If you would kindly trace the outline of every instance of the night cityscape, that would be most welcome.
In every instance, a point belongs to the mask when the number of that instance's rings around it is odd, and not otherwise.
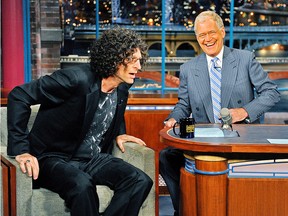
[[[286,35],[288,30],[288,1],[280,0],[270,0],[266,1],[262,0],[240,0],[234,2],[234,17],[233,21],[234,31],[234,47],[253,51],[266,68],[267,71],[280,70],[282,66],[278,62],[282,61],[287,65],[288,47],[288,43]],[[107,29],[114,25],[118,25],[138,31],[145,36],[147,40],[152,41],[149,46],[149,63],[147,70],[138,77],[134,85],[134,90],[145,89],[152,89],[147,92],[159,92],[151,90],[161,88],[161,49],[162,13],[162,1],[156,0],[141,0],[135,1],[113,0],[104,0],[99,2],[99,18],[98,27],[100,31]],[[165,0],[165,11],[166,47],[176,42],[168,38],[174,38],[179,41],[189,40],[189,43],[184,43],[175,50],[170,50],[166,48],[166,59],[165,74],[178,82],[178,69],[181,64],[197,54],[191,44],[196,42],[193,30],[194,21],[196,17],[200,12],[208,10],[216,11],[223,19],[227,34],[225,44],[229,47],[230,15],[230,1],[184,0]],[[85,57],[89,55],[89,46],[92,40],[95,39],[95,31],[97,27],[95,23],[96,17],[96,3],[99,1],[79,0],[62,0],[62,7],[63,27],[65,36],[64,45],[62,52],[62,65],[66,64],[65,60],[71,61],[71,58],[66,56],[74,55],[72,62],[88,61]],[[286,98],[287,90],[280,93],[284,96],[277,109],[282,110],[287,110],[286,105],[288,101]],[[286,80],[282,80],[278,83],[280,88],[286,88],[287,84]],[[169,85],[166,79],[166,87],[178,87],[174,84]]]
[[[92,38],[97,27],[99,28],[99,31],[106,29],[113,25],[120,25],[140,31],[161,31],[161,25],[163,21],[162,16],[162,1],[152,0],[125,1],[123,0],[107,0],[99,1],[99,22],[95,26],[96,18],[96,5],[97,1],[83,0],[63,0],[61,5],[62,21],[62,27],[64,31],[64,36],[67,41],[77,39],[77,34],[91,35],[86,38]],[[270,0],[266,1],[262,0],[239,0],[234,2],[234,15],[233,24],[236,34],[240,31],[248,33],[252,31],[263,32],[271,32],[287,31],[288,25],[288,1],[280,0]],[[215,11],[223,18],[227,33],[229,31],[230,21],[230,1],[226,0],[221,1],[217,0],[211,1],[203,0],[165,0],[165,27],[167,31],[182,32],[193,32],[194,18],[201,12],[207,10],[211,10]],[[287,44],[281,42],[271,47],[263,46],[263,49],[275,50],[275,48],[281,52],[287,50]],[[237,41],[234,44],[236,48],[242,48]]]
[[[139,31],[147,32],[156,31],[160,32],[162,27],[162,1],[152,0],[125,1],[123,0],[107,0],[99,1],[99,21],[97,25],[95,25],[96,4],[98,1],[82,0],[63,0],[61,9],[62,13],[62,26],[64,33],[66,50],[77,49],[78,51],[65,51],[64,54],[88,55],[88,45],[95,36],[95,31],[98,26],[100,31],[108,28],[113,25],[121,25]],[[250,41],[263,40],[254,37],[243,39],[249,35],[249,32],[262,32],[265,34],[269,32],[280,35],[286,33],[288,26],[288,1],[280,0],[254,0],[239,0],[234,2],[234,16],[233,23],[235,35],[239,35],[244,32],[248,35],[241,36],[241,41],[234,41],[234,48],[246,49],[254,45],[246,44]],[[226,31],[230,32],[230,1],[226,0],[221,1],[217,0],[212,1],[202,0],[165,0],[165,25],[166,31],[175,32],[187,32],[193,36],[193,27],[195,18],[201,11],[210,10],[216,11],[223,18]],[[261,47],[251,48],[255,52],[257,56],[287,56],[287,44],[280,39],[272,43],[266,43]],[[79,51],[83,45],[86,50]],[[69,46],[74,46],[74,48],[68,47]],[[187,47],[186,50],[192,49]]]
[[[144,25],[153,26],[161,26],[162,20],[162,1],[154,0],[141,0],[135,1],[113,0],[104,0],[99,2],[99,20],[102,27],[113,24]],[[266,26],[279,26],[288,25],[288,12],[287,1],[281,0],[270,0],[266,1],[262,0],[246,0],[248,1],[240,0],[234,2],[234,26]],[[224,0],[225,1],[216,0],[212,1],[202,0],[167,0],[165,3],[165,23],[167,24],[180,25],[188,28],[193,26],[194,18],[201,12],[207,10],[214,10],[222,17],[226,25],[230,25],[230,1]],[[95,8],[96,1],[84,0],[80,1],[70,0],[63,0],[62,4],[64,17],[64,25],[69,26],[78,27],[82,25],[95,25]]]

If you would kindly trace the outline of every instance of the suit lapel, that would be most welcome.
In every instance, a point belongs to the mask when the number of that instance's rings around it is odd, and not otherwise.
[[[228,107],[228,106],[232,93],[236,81],[237,75],[237,62],[232,53],[229,47],[224,47],[223,61],[222,66],[222,72],[221,70],[222,75],[221,86],[221,104],[222,108],[224,107]]]
[[[196,70],[195,75],[195,80],[196,80],[195,84],[199,94],[202,101],[208,117],[210,122],[214,122],[213,112],[211,100],[212,101],[211,97],[210,82],[210,81],[208,68],[206,56],[203,52],[203,54],[201,54],[197,60]],[[208,98],[207,96],[208,94]]]
[[[87,94],[86,97],[85,113],[84,117],[82,130],[81,135],[82,139],[86,135],[87,131],[89,128],[94,117],[95,112],[97,108],[100,96],[100,91],[101,81],[97,81],[97,83],[94,83],[94,85],[90,87],[90,93]]]

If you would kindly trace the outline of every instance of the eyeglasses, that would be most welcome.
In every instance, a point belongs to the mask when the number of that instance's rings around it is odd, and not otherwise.
[[[142,58],[138,58],[132,57],[133,58],[128,58],[126,59],[127,63],[128,65],[128,63],[131,64],[136,64],[139,59],[140,65],[142,65],[144,60]]]
[[[215,36],[220,29],[216,30],[218,31],[212,30],[206,33],[202,33],[196,36],[199,38],[202,39],[206,38],[207,34],[210,38],[211,37]]]

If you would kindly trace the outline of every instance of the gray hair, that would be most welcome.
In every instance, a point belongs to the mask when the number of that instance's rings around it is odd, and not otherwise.
[[[212,11],[203,11],[205,12],[201,12],[196,18],[194,24],[194,28],[195,34],[197,34],[197,30],[196,28],[197,24],[203,22],[208,19],[210,19],[214,20],[219,28],[219,29],[223,27],[224,25],[222,18],[216,13]]]

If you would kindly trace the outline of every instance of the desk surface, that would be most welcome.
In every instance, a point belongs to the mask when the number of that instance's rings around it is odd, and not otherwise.
[[[238,131],[240,137],[235,137],[231,138],[227,137],[197,137],[190,139],[183,139],[178,136],[173,134],[173,129],[162,129],[160,132],[160,141],[166,145],[175,147],[180,149],[192,151],[205,152],[223,152],[230,153],[228,152],[265,153],[288,153],[288,144],[272,144],[266,139],[288,139],[288,125],[273,125],[257,124],[259,125],[251,124],[234,124],[233,129]],[[195,127],[218,127],[219,129],[219,125],[215,124],[199,124]]]

